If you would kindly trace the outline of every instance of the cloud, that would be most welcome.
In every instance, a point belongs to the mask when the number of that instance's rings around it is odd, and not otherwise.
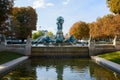
[[[46,3],[46,6],[51,7],[55,5],[52,3]]]
[[[67,4],[71,1],[69,0],[65,0],[63,3],[63,5],[69,5]]]
[[[50,7],[54,6],[54,4],[50,2],[46,3],[48,2],[45,2],[45,0],[34,0],[33,4],[33,8],[43,8]]]
[[[44,0],[35,0],[33,3],[33,8],[45,8],[45,5]]]

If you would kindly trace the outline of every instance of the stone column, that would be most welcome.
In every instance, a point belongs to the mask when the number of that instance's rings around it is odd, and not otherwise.
[[[120,41],[116,41],[116,50],[120,51]]]
[[[30,56],[31,54],[31,49],[32,43],[31,45],[32,38],[31,40],[30,36],[28,36],[25,48],[25,54],[26,56]]]
[[[0,51],[5,51],[6,50],[6,46],[4,45],[0,45]]]
[[[117,41],[117,37],[116,35],[113,41],[113,45],[115,46],[116,50],[118,50],[119,52],[120,48],[120,41]]]
[[[1,39],[0,42],[1,40],[1,45],[4,45],[4,47],[7,43],[4,35],[1,35]]]
[[[0,34],[0,51],[2,51],[6,50],[6,43],[5,36]]]
[[[91,35],[88,41],[89,52],[89,56],[93,56],[94,54],[95,48],[94,43],[91,39]]]
[[[116,43],[117,37],[116,35],[113,41],[113,44],[116,48]]]

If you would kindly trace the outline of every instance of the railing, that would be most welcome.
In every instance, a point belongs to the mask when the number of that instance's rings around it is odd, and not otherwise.
[[[114,48],[116,47],[112,44],[95,44],[95,46],[94,44],[95,48],[102,48],[107,49]]]
[[[26,44],[8,44],[7,43],[6,48],[21,48],[25,49]]]

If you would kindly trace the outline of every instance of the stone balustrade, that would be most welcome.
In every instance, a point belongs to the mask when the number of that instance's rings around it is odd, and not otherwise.
[[[116,51],[120,51],[120,42],[116,41],[118,42],[115,42],[115,44],[96,44],[93,42],[89,42],[88,46],[71,46],[73,45],[69,46],[32,46],[30,42],[30,41],[29,39],[29,43],[25,44],[20,44],[0,45],[0,51],[5,51],[3,50],[17,52],[25,55],[32,56],[74,56],[87,57],[100,54],[103,53]]]

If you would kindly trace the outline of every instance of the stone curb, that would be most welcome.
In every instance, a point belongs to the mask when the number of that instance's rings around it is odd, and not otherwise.
[[[8,62],[4,64],[0,65],[0,76],[1,76],[9,71],[13,68],[15,67],[13,66],[16,66],[23,61],[29,58],[28,56],[23,56],[25,57],[21,57]]]
[[[113,62],[107,60],[103,58],[96,56],[91,56],[91,60],[92,59],[96,61],[96,63],[108,68],[109,69],[114,71],[120,74],[120,65]]]

